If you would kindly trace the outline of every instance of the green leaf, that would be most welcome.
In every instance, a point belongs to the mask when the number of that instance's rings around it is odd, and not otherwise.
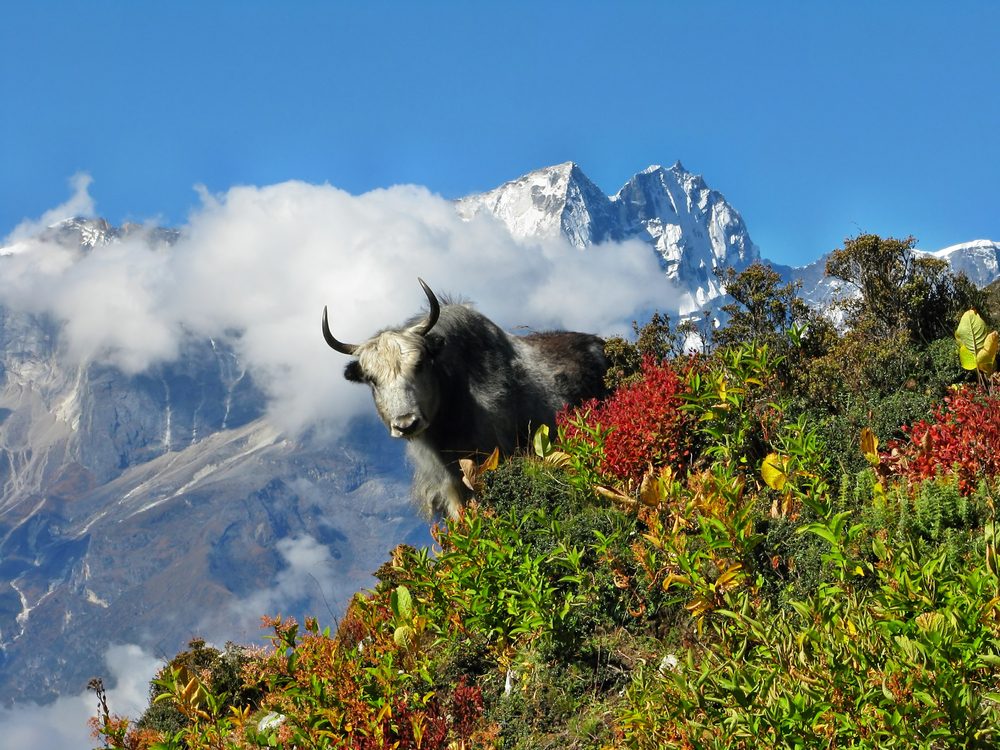
[[[956,340],[970,352],[975,353],[984,348],[985,342],[988,332],[986,323],[975,311],[970,309],[964,313],[955,332]]]
[[[408,625],[403,625],[396,628],[393,635],[393,639],[397,646],[401,648],[407,648],[415,641],[416,632],[414,628]]]
[[[397,619],[404,620],[410,620],[412,617],[412,597],[407,587],[400,585],[394,590],[390,596],[390,608]]]
[[[811,533],[815,534],[828,542],[833,546],[837,546],[838,542],[838,538],[835,532],[822,523],[812,523],[799,528],[796,533]]]
[[[534,435],[533,442],[535,452],[538,457],[544,458],[550,454],[552,450],[552,446],[549,434],[549,426],[543,423],[536,431]]]
[[[976,355],[972,352],[963,344],[959,344],[958,352],[960,363],[963,369],[972,371],[978,369],[978,363]]]
[[[888,559],[889,553],[887,548],[883,541],[877,537],[873,537],[872,542],[872,551],[879,560],[884,561]]]
[[[955,334],[955,338],[959,345],[959,357],[962,367],[967,370],[978,370],[986,375],[992,374],[995,369],[994,365],[1000,343],[997,332],[988,330],[986,323],[974,310],[969,310],[963,315]]]

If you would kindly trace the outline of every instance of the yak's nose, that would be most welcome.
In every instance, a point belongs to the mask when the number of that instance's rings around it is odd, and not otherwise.
[[[420,418],[416,415],[411,413],[402,415],[393,419],[391,423],[391,434],[395,437],[404,437],[412,434],[418,430],[420,425]]]

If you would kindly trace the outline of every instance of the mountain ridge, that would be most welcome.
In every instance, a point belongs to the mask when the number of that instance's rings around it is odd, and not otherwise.
[[[653,247],[668,278],[678,283],[682,293],[679,313],[692,313],[722,294],[712,270],[720,264],[742,269],[761,257],[741,217],[726,201],[722,194],[709,188],[701,176],[687,171],[679,161],[668,168],[653,164],[631,178],[611,197],[600,191],[574,161],[536,170],[489,191],[460,198],[456,203],[459,214],[468,219],[485,212],[502,222],[515,238],[548,238],[560,235],[580,249],[610,241],[639,240]]]
[[[468,219],[485,212],[502,222],[519,239],[550,238],[558,234],[581,249],[606,242],[638,239],[653,247],[667,276],[677,283],[681,297],[675,313],[683,318],[706,309],[717,316],[727,297],[713,270],[730,267],[739,272],[758,260],[773,266],[786,281],[801,282],[803,299],[809,304],[823,310],[843,291],[839,281],[825,278],[826,253],[799,267],[767,261],[751,238],[743,218],[722,193],[709,187],[702,176],[687,170],[679,160],[669,167],[653,164],[632,176],[614,195],[604,195],[574,161],[535,170],[493,189],[457,200],[459,214]],[[947,260],[955,273],[964,273],[980,287],[1000,277],[1000,243],[982,238],[923,253]]]

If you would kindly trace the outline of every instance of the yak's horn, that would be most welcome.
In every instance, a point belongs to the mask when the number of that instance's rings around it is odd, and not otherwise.
[[[327,307],[324,306],[322,321],[322,328],[324,339],[331,348],[341,353],[348,355],[353,355],[358,347],[357,345],[344,343],[336,339],[331,332],[328,322],[328,316]]]
[[[412,329],[420,335],[426,335],[434,326],[438,320],[440,313],[440,304],[434,293],[424,281],[424,280],[418,277],[418,280],[426,295],[429,303],[429,312],[425,319]]]

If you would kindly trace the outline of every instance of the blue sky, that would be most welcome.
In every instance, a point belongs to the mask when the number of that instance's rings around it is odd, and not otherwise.
[[[237,184],[263,186],[291,179],[336,186],[354,194],[402,183],[416,183],[448,198],[491,188],[536,168],[573,159],[609,195],[648,164],[682,161],[739,209],[764,256],[791,265],[809,262],[859,231],[914,236],[930,250],[979,237],[1000,240],[998,169],[1000,165],[1000,3],[505,2],[496,4],[457,2],[50,2],[4,3],[0,12],[0,236],[68,199],[73,174],[88,173],[97,212],[115,222],[152,219],[180,225],[199,202],[195,185],[220,193]]]

